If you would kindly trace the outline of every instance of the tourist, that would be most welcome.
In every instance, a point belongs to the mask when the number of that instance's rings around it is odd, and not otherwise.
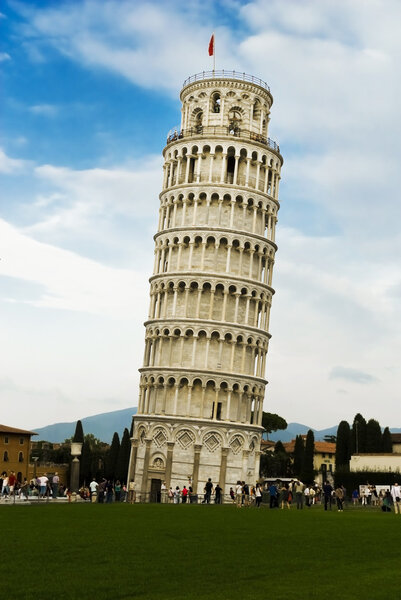
[[[280,491],[281,493],[281,509],[284,509],[286,506],[289,510],[290,508],[290,496],[291,492],[289,488],[289,484],[285,483],[281,489]]]
[[[60,483],[58,472],[55,472],[54,476],[52,478],[52,494],[53,498],[57,498],[58,497],[59,489],[59,481]]]
[[[262,493],[261,488],[259,483],[257,483],[255,489],[255,500],[256,508],[260,508],[261,503],[262,499]]]
[[[168,493],[168,498],[170,503],[172,503],[174,498],[174,493],[172,487],[170,487]]]
[[[309,489],[309,504],[310,508],[314,503],[315,505],[316,492],[314,487],[312,485]]]
[[[401,489],[398,483],[396,483],[392,486],[391,491],[391,495],[394,505],[394,510],[396,514],[401,514]]]
[[[229,494],[232,501],[235,502],[235,493],[232,487],[230,487]]]
[[[204,490],[205,495],[204,498],[203,503],[209,504],[210,502],[211,496],[213,489],[213,485],[210,477],[208,480],[205,485]]]
[[[269,486],[268,490],[270,499],[269,505],[270,509],[278,507],[278,492],[276,484],[272,482]]]
[[[162,503],[166,503],[167,499],[167,489],[165,481],[163,481],[161,485],[161,501]]]
[[[391,512],[391,509],[392,499],[390,491],[387,490],[384,494],[382,506],[381,508],[383,512]]]
[[[107,480],[104,477],[102,481],[99,485],[98,488],[98,503],[104,503]]]
[[[243,482],[243,501],[245,506],[249,506],[249,487],[247,483]]]
[[[128,502],[131,504],[135,503],[136,499],[135,483],[133,479],[131,479],[128,486]]]
[[[116,502],[120,502],[121,498],[121,494],[122,486],[120,481],[118,480],[117,480],[114,487],[115,496],[115,500]]]
[[[176,486],[174,493],[174,504],[179,504],[180,502],[180,496],[181,494],[179,486]]]
[[[359,493],[357,489],[354,489],[352,493],[352,501],[353,505],[358,505],[359,499]]]
[[[113,484],[110,479],[108,479],[105,486],[106,499],[106,503],[112,503],[113,501],[113,496],[114,488]]]
[[[296,480],[294,484],[294,488],[296,500],[297,509],[303,509],[303,490],[304,488],[303,483],[298,480]]]
[[[97,498],[97,493],[99,485],[96,481],[96,480],[94,477],[93,479],[89,485],[91,498],[91,502],[94,503],[96,502]]]
[[[324,485],[323,484],[324,504],[324,510],[328,510],[328,505],[330,510],[331,510],[332,506],[332,495],[333,489],[328,480],[327,479]]]
[[[38,477],[39,491],[39,497],[40,497],[44,498],[46,493],[47,485],[49,481],[47,476],[45,472],[42,476]]]
[[[343,487],[340,485],[339,484],[335,490],[335,494],[337,503],[338,512],[342,512],[343,510],[344,494]]]
[[[184,484],[182,491],[182,503],[187,503],[188,491],[188,490]]]
[[[309,500],[310,502],[310,496],[309,498],[310,490],[310,489],[308,485],[307,484],[304,491],[305,501],[305,506],[310,507]]]
[[[25,477],[20,490],[20,499],[26,500],[28,499],[29,489],[29,484],[27,478],[26,479]]]
[[[237,481],[236,490],[236,501],[237,507],[241,507],[242,505],[242,486],[241,481]]]
[[[10,476],[9,474],[8,483],[10,497],[14,495],[14,490],[17,480],[17,478],[14,471],[10,471]]]
[[[9,488],[8,483],[9,479],[6,472],[3,472],[2,477],[2,481],[1,496],[4,497],[8,497],[9,493]]]
[[[220,504],[222,503],[222,499],[221,495],[222,489],[219,485],[219,483],[217,483],[215,487],[215,504]]]

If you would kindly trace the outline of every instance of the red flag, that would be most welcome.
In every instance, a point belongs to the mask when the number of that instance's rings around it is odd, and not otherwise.
[[[209,56],[213,56],[214,54],[214,34],[212,34],[209,44],[208,51]]]

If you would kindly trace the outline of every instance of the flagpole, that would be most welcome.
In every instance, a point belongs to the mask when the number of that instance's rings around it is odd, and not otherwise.
[[[216,47],[215,40],[215,34],[213,31],[213,75],[215,71],[215,58],[216,54],[215,47]]]

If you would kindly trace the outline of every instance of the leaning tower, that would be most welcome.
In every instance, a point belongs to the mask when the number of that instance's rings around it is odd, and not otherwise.
[[[144,360],[141,370],[139,404],[133,425],[129,478],[135,479],[137,491],[147,498],[155,498],[163,480],[169,486],[192,485],[195,493],[202,493],[207,477],[220,484],[226,494],[238,479],[253,482],[258,478],[266,363],[269,339],[269,318],[272,296],[272,274],[276,249],[275,239],[280,172],[283,161],[278,145],[267,136],[273,98],[267,84],[258,78],[237,72],[214,71],[189,77],[184,83],[180,96],[182,107],[181,125],[169,133],[164,151],[164,175],[155,245],[154,271],[150,281],[150,311],[146,326]]]

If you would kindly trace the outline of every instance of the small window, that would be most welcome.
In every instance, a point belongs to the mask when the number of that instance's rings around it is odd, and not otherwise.
[[[8,451],[4,451],[3,457],[3,461],[6,462],[10,461],[9,460],[8,453]]]
[[[21,446],[22,445],[24,444],[24,438],[21,437],[19,442]]]
[[[217,420],[221,420],[222,406],[222,402],[218,402],[217,405],[217,412],[216,416]]]
[[[23,453],[24,452],[19,452],[18,458],[18,462],[20,462],[20,463],[24,462]]]
[[[9,439],[8,436],[5,436],[4,439],[4,443],[7,444],[9,443]]]

